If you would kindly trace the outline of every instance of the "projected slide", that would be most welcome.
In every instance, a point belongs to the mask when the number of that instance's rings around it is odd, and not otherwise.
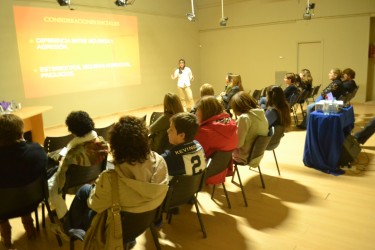
[[[110,88],[128,85],[140,84],[139,52],[138,41],[138,28],[137,17],[98,13],[75,11],[40,8],[20,6],[14,6],[14,15],[22,74],[26,98],[31,98],[76,92],[89,91],[97,89]]]

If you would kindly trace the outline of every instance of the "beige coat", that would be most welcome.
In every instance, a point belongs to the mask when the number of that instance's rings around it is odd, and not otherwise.
[[[157,208],[163,201],[168,190],[168,172],[166,164],[163,158],[155,152],[152,152],[148,160],[141,164],[132,165],[125,163],[115,166],[115,170],[118,174],[119,196],[120,204],[122,208],[121,210],[136,213],[145,212]],[[99,177],[94,188],[92,190],[88,202],[88,206],[95,211],[99,213],[104,211],[112,206],[112,198],[111,175],[109,171],[104,171]]]

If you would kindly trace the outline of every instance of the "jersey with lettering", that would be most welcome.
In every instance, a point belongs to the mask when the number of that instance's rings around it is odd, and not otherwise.
[[[166,162],[168,167],[168,171],[170,176],[183,175],[193,175],[198,173],[202,171],[206,168],[205,156],[204,151],[202,147],[198,141],[194,140],[194,141],[186,143],[181,144],[176,146],[170,150],[165,151],[162,155]]]

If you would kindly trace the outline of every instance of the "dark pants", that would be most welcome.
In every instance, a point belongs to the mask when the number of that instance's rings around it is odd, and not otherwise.
[[[375,118],[373,118],[370,122],[366,124],[366,125],[362,130],[358,132],[354,135],[357,139],[357,140],[360,144],[364,144],[375,132]]]
[[[85,231],[90,227],[92,219],[96,214],[96,212],[90,209],[87,204],[87,200],[90,195],[91,190],[93,185],[86,184],[80,188],[77,192],[75,197],[70,207],[68,214],[68,220],[65,221],[64,225],[64,229],[67,233],[71,228],[77,229],[81,229]]]

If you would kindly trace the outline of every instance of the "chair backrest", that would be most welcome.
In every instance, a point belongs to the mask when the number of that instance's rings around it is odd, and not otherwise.
[[[141,213],[132,213],[124,211],[121,211],[122,227],[123,238],[124,242],[128,242],[135,239],[136,238],[149,228],[155,221],[158,209],[157,207],[156,209]]]
[[[48,190],[46,178],[43,175],[38,178],[25,186],[14,188],[0,188],[1,205],[0,206],[0,219],[5,219],[17,217],[30,213],[36,209],[40,202],[47,201],[48,197]]]
[[[169,185],[170,185],[163,205],[164,212],[170,208],[179,206],[185,204],[191,200],[195,194],[201,190],[203,183],[203,179],[205,174],[205,170],[199,173],[194,175],[186,175],[174,176]]]
[[[273,150],[279,146],[281,139],[284,135],[285,130],[284,126],[278,125],[276,125],[272,128],[274,128],[274,133],[271,139],[270,140],[269,144],[267,145],[266,150]]]
[[[301,94],[300,95],[298,102],[302,104],[305,102],[305,101],[309,96],[310,95],[312,90],[303,90]]]
[[[164,114],[164,112],[154,112],[151,114],[150,121],[149,125],[153,124],[158,118]]]
[[[44,141],[44,148],[45,152],[49,153],[50,152],[56,151],[56,150],[64,148],[74,137],[74,135],[72,134],[62,136],[54,137],[47,136]]]
[[[318,85],[314,87],[311,95],[312,98],[316,96],[318,93],[321,86],[322,85]]]
[[[146,113],[144,116],[140,117],[141,120],[145,123],[146,123],[147,115]]]
[[[294,104],[295,106],[296,104],[297,103],[299,99],[301,94],[296,92],[297,93],[294,93],[290,96],[289,103],[290,108],[293,108]]]
[[[95,128],[94,130],[96,131],[97,135],[103,137],[107,142],[109,138],[108,134],[109,130],[113,127],[115,123],[113,123],[108,126],[100,128]]]
[[[205,178],[207,178],[218,174],[222,172],[227,169],[228,165],[232,158],[232,151],[216,151],[210,158],[208,161],[207,169],[206,171]]]
[[[257,158],[263,156],[266,149],[271,139],[274,134],[274,127],[271,127],[271,128],[268,135],[266,136],[258,135],[254,141],[250,151],[249,156],[247,161],[248,165],[252,160]]]
[[[65,175],[66,175],[66,179],[63,190],[63,194],[68,194],[66,193],[75,194],[76,190],[71,191],[68,189],[79,187],[85,184],[91,183],[96,180],[100,173],[104,170],[105,170],[106,166],[107,159],[106,158],[100,163],[95,165],[89,166],[81,166],[73,164],[69,166],[69,167]]]

